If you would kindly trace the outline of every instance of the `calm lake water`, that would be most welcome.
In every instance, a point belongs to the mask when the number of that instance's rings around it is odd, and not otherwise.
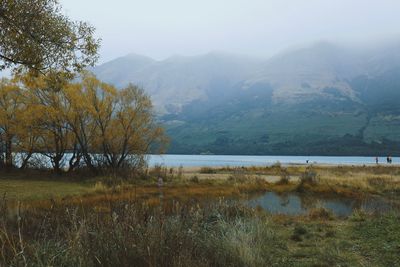
[[[353,211],[357,209],[366,211],[367,212],[372,212],[383,213],[393,211],[400,211],[399,203],[387,199],[379,198],[370,198],[361,200],[343,197],[337,198],[331,198],[323,196],[295,193],[288,193],[280,194],[273,192],[268,192],[261,195],[251,197],[246,203],[252,207],[259,207],[271,213],[276,214],[296,215],[307,214],[312,208],[323,207],[330,211],[338,217],[346,217],[352,214]]]
[[[375,157],[339,156],[251,156],[229,155],[176,155],[168,154],[164,155],[149,155],[149,166],[162,165],[172,167],[177,167],[181,166],[186,167],[213,166],[254,166],[271,165],[277,162],[284,164],[306,164],[307,160],[311,163],[324,164],[333,164],[337,165],[341,164],[346,165],[354,165],[375,164]],[[396,164],[400,163],[400,157],[393,157],[393,164]],[[380,157],[379,162],[386,165],[386,157]]]

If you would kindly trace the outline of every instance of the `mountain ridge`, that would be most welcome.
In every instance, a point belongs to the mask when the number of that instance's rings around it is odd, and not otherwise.
[[[177,56],[158,61],[136,55],[130,58],[117,59],[124,64],[111,71],[116,65],[103,65],[94,69],[95,74],[105,81],[121,86],[125,83],[132,82],[141,85],[151,95],[160,121],[164,123],[172,140],[169,152],[178,153],[290,154],[371,154],[382,152],[393,154],[400,153],[400,106],[395,99],[400,99],[400,43],[373,49],[358,49],[341,46],[324,42],[282,53],[267,59],[258,59],[215,52],[193,57],[185,57]],[[129,60],[135,61],[129,66]],[[113,76],[106,73],[119,74]]]

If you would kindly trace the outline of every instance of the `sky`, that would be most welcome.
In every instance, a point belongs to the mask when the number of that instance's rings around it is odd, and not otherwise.
[[[131,53],[141,54],[158,59],[164,59],[172,55],[196,55],[214,51],[221,51],[267,57],[287,48],[318,41],[347,42],[366,42],[379,39],[400,36],[400,0],[394,0],[111,0],[60,0],[64,12],[72,19],[86,21],[96,27],[96,35],[102,39],[102,46],[100,52],[100,63]]]

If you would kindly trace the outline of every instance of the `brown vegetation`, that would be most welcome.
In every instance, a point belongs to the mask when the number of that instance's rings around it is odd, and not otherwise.
[[[85,205],[79,202],[66,205],[55,202],[48,208],[17,208],[11,211],[5,202],[0,202],[0,264],[7,266],[175,266],[331,266],[339,265],[350,266],[364,266],[368,263],[374,266],[396,266],[399,259],[397,250],[400,243],[398,215],[390,214],[379,217],[363,214],[361,221],[358,215],[345,220],[338,220],[322,209],[317,209],[304,216],[274,216],[223,200],[211,202],[203,201],[181,202],[162,199],[158,202],[147,202],[132,200],[111,200],[102,205]]]

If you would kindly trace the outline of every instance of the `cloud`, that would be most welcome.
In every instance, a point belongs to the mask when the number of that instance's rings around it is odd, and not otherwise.
[[[400,9],[400,1],[380,0],[261,0],[166,0],[131,1],[127,0],[102,1],[96,0],[60,0],[67,13],[74,18],[88,21],[98,28],[97,33],[104,40],[101,51],[102,61],[132,52],[143,54],[156,58],[164,58],[174,54],[190,55],[203,53],[213,50],[222,50],[264,56],[271,55],[289,46],[320,40],[343,41],[355,41],[368,40],[399,34],[400,17],[397,13]]]

